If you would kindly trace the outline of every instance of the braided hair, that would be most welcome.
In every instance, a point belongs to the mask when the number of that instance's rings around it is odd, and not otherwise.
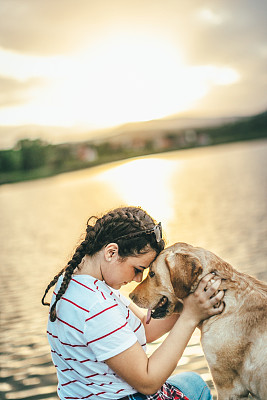
[[[44,301],[47,294],[51,287],[53,287],[63,273],[63,280],[56,296],[55,300],[50,309],[50,319],[52,322],[56,320],[56,307],[57,303],[66,291],[74,271],[79,265],[85,255],[93,256],[105,246],[109,243],[118,243],[118,255],[123,259],[130,256],[135,256],[149,252],[152,248],[158,254],[163,249],[165,244],[163,239],[158,241],[153,233],[153,229],[155,226],[155,221],[142,208],[136,207],[122,207],[111,211],[99,218],[95,217],[90,217],[87,222],[86,234],[84,239],[76,249],[72,258],[67,264],[53,279],[46,288],[41,304],[49,306],[50,304]],[[92,219],[96,220],[94,224],[91,223]]]

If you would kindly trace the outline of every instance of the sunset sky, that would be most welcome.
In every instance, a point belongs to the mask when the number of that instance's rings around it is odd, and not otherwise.
[[[267,109],[267,0],[36,0],[0,0],[0,127],[0,143],[5,140],[6,127],[28,125],[52,126],[92,130],[106,128],[134,121],[142,121],[180,115],[204,117],[250,115]]]

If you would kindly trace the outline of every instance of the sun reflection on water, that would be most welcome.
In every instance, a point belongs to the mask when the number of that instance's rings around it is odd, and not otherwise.
[[[142,207],[157,220],[162,222],[165,227],[173,217],[174,213],[173,200],[171,188],[172,177],[175,169],[175,173],[179,167],[179,163],[173,161],[152,157],[147,157],[128,161],[121,164],[101,173],[96,178],[112,186],[126,204]]]

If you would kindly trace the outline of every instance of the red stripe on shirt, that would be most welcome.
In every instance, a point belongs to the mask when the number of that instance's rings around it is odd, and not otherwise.
[[[91,291],[95,292],[93,289],[85,285],[73,278],[71,280],[84,287]]]
[[[90,359],[86,359],[79,362],[82,363],[90,361],[94,361]]]
[[[100,374],[96,373],[85,377],[86,378],[91,378],[96,376]]]
[[[110,335],[123,328],[129,323],[127,321],[125,324],[111,332],[106,334],[107,335],[104,335],[101,337],[95,339],[91,341],[87,342],[87,345],[99,340],[100,340]]]
[[[95,280],[94,283],[96,287],[96,288],[102,295],[105,301],[106,299],[106,298],[102,291],[99,289],[98,285],[95,284],[99,281],[97,280]]]
[[[141,321],[139,325],[134,331],[134,333],[137,332],[140,328],[142,324]]]
[[[106,311],[107,311],[112,308],[118,306],[118,303],[115,304],[107,308],[92,316],[85,320],[85,322],[90,320]]]
[[[51,352],[59,356],[60,357],[61,357],[66,361],[73,361],[81,363],[92,361],[94,362],[96,361],[88,359],[82,360],[81,361],[74,358],[68,357],[70,358],[64,358],[62,354],[58,353],[54,350],[51,350]]]
[[[121,389],[117,391],[116,394],[117,394],[125,390],[126,389]]]
[[[62,354],[59,353],[52,349],[51,348],[51,353],[54,353],[58,355],[59,356],[64,358]]]
[[[72,380],[74,381],[70,381],[66,383],[60,385],[62,386],[66,386],[72,383],[74,383],[78,381],[76,380]]]
[[[59,340],[60,343],[65,346],[76,347],[88,347],[85,345],[81,345],[77,344],[75,345],[68,343],[63,342],[57,337],[59,336],[54,335],[48,331],[47,330],[47,334],[48,334],[54,338]]]
[[[68,357],[70,358],[63,358],[65,357],[61,354],[52,349],[51,348],[51,353],[53,353],[60,357],[61,357],[66,361],[71,361],[69,360],[74,361],[79,361],[76,359],[72,358]]]
[[[89,313],[89,310],[86,309],[82,307],[70,300],[64,297],[61,297],[61,299],[62,299],[69,302],[70,303],[82,310],[88,313]]]
[[[83,334],[83,331],[79,330],[79,329],[63,320],[58,317],[56,318],[61,322],[74,329]]]
[[[85,399],[89,398],[94,395],[97,396],[107,393],[105,392],[98,392],[100,393],[93,394],[87,395],[89,396],[81,397],[65,397],[65,399],[73,400],[80,399]]]
[[[69,302],[78,308],[79,308],[88,313],[89,313],[89,310],[86,309],[82,307],[70,300],[64,297],[61,297],[61,299],[62,299]],[[53,293],[56,297],[57,293],[54,291],[53,292]]]
[[[100,386],[112,385],[114,382],[103,383],[101,384],[100,385],[94,382],[92,382],[84,385],[89,386],[95,385]]]

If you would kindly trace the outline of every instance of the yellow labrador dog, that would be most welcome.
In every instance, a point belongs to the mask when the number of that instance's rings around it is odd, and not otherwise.
[[[152,310],[152,318],[162,318],[182,309],[183,298],[194,291],[202,277],[213,271],[222,281],[219,290],[225,290],[224,302],[226,307],[223,312],[202,322],[201,327],[201,342],[218,394],[218,400],[229,400],[248,399],[249,393],[255,398],[261,400],[267,400],[267,284],[237,270],[210,251],[184,243],[177,243],[162,251],[152,265],[146,279],[135,288],[130,297],[138,306]],[[148,311],[148,320],[151,315]]]

